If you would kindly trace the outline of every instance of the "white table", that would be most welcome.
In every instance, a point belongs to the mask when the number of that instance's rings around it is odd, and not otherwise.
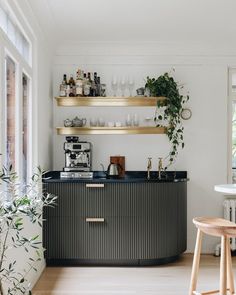
[[[223,184],[221,185],[215,185],[214,189],[216,190],[214,191],[220,192],[226,194],[236,195],[236,184]]]

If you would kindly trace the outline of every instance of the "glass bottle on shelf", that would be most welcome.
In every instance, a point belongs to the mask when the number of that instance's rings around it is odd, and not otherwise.
[[[97,72],[94,72],[94,87],[95,85],[94,89],[94,93],[95,91],[94,96],[98,96],[98,88],[97,84],[98,86],[97,77]]]
[[[90,96],[94,97],[96,94],[96,86],[94,80],[94,76],[92,72],[90,74],[91,87],[90,88]]]
[[[70,78],[69,82],[68,82],[70,90],[69,92],[69,96],[71,97],[75,96],[75,82],[72,74],[70,77]]]
[[[83,96],[86,96],[86,91],[85,90],[87,82],[87,79],[86,74],[87,73],[83,72],[83,79],[82,84],[83,92]]]
[[[68,80],[66,83],[66,97],[69,97],[70,95],[70,84]]]
[[[101,96],[101,86],[100,77],[97,77],[97,96]]]
[[[76,96],[83,96],[83,71],[79,69],[78,68],[77,74],[76,85]]]
[[[66,95],[67,80],[66,74],[64,74],[63,77],[63,79],[60,85],[60,95],[59,93],[60,97],[65,97]]]
[[[88,73],[86,80],[84,84],[84,96],[90,96],[91,81],[90,77],[90,73]]]

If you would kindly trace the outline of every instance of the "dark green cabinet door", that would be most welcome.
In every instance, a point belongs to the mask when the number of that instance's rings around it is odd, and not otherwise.
[[[83,183],[47,183],[44,188],[51,193],[58,195],[58,205],[54,208],[46,208],[44,212],[45,224],[44,222],[43,234],[44,246],[47,250],[45,254],[47,259],[71,259],[92,260],[123,261],[139,259],[143,260],[164,258],[178,255],[186,250],[187,183],[105,183],[99,186]],[[95,218],[102,218],[102,222],[97,222]]]

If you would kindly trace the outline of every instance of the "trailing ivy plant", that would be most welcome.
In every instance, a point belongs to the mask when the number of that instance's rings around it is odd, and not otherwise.
[[[179,85],[169,73],[164,73],[166,74],[160,76],[156,79],[147,77],[146,85],[145,86],[150,92],[150,96],[163,96],[168,99],[165,101],[158,101],[155,115],[154,119],[157,127],[162,126],[164,121],[168,126],[167,131],[167,135],[171,144],[171,149],[169,153],[166,158],[168,159],[168,163],[165,168],[165,170],[174,162],[178,154],[179,146],[184,149],[184,136],[183,138],[184,128],[182,122],[181,113],[183,109],[183,105],[189,100],[189,95],[184,95],[180,93],[183,89],[183,85]]]
[[[24,226],[27,221],[34,225],[42,226],[42,211],[44,206],[53,206],[56,200],[56,196],[42,192],[42,178],[45,172],[38,168],[36,173],[33,175],[29,184],[22,186],[19,181],[17,174],[13,170],[11,166],[9,169],[3,168],[0,171],[0,251],[0,295],[9,295],[32,294],[27,279],[28,274],[32,271],[37,271],[37,265],[42,258],[43,250],[41,246],[42,243],[38,234],[30,237],[28,232],[24,230]],[[28,257],[27,266],[24,270],[16,259],[12,259],[11,254],[12,249],[17,249],[19,248],[23,249]]]

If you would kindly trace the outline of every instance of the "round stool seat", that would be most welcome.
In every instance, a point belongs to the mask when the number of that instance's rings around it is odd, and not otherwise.
[[[215,236],[219,236],[236,237],[236,223],[220,218],[206,217],[197,217],[193,219],[193,222],[196,226],[198,228],[203,232],[210,235]]]
[[[197,228],[197,235],[194,254],[192,270],[190,286],[189,295],[194,295],[198,294],[200,295],[213,294],[217,293],[221,295],[227,295],[227,291],[229,291],[231,295],[235,294],[234,281],[234,276],[232,266],[231,254],[230,237],[236,237],[236,223],[231,222],[227,220],[221,218],[207,217],[197,217],[193,219],[193,222]],[[215,290],[203,292],[197,292],[196,290],[199,267],[201,248],[203,233],[214,236],[221,236],[221,247],[220,270],[220,286],[219,290]]]

